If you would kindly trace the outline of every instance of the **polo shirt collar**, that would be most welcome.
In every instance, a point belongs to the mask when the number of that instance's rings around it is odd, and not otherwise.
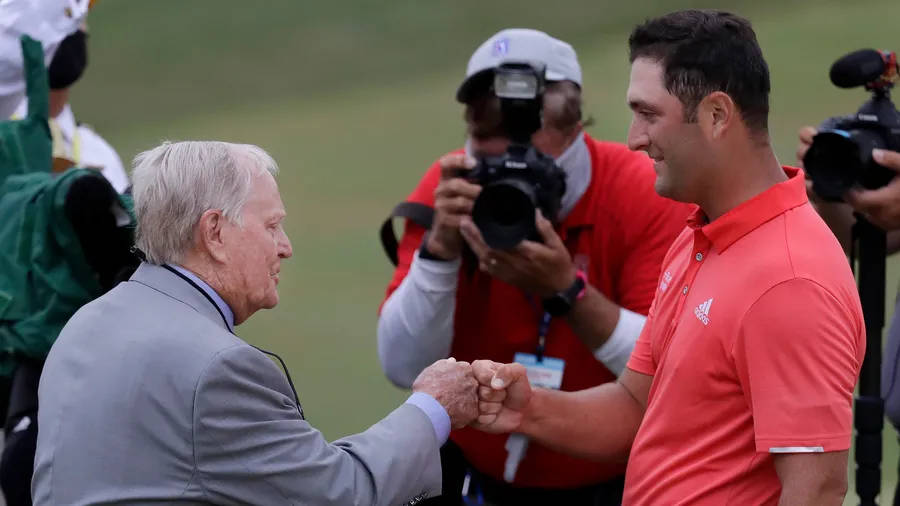
[[[737,206],[710,223],[706,223],[706,216],[699,207],[688,217],[688,226],[699,231],[709,239],[716,250],[721,253],[740,238],[779,215],[791,209],[806,204],[808,200],[804,175],[802,169],[784,166],[784,171],[789,179],[775,185]]]

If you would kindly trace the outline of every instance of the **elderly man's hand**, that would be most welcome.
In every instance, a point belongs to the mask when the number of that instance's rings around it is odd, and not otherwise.
[[[900,229],[900,177],[895,176],[886,186],[873,190],[852,189],[847,192],[845,199],[855,210],[863,215],[872,223],[887,231]],[[900,173],[900,152],[875,149],[872,153],[874,160],[881,165]]]
[[[438,360],[419,374],[412,386],[413,392],[422,392],[432,396],[442,405],[449,415],[452,428],[460,428],[469,424],[478,416],[477,401],[477,384],[471,366],[468,362],[458,361],[452,358]]]
[[[498,250],[490,248],[485,242],[478,228],[469,217],[463,218],[460,229],[465,239],[479,260],[480,269],[492,276],[532,294],[547,298],[571,286],[576,278],[576,270],[570,254],[553,228],[552,224],[538,210],[535,217],[537,229],[542,237],[543,243],[525,240],[511,250]]]
[[[525,411],[532,396],[532,390],[524,366],[518,363],[502,364],[486,360],[478,360],[473,363],[473,369],[479,384],[478,390],[479,402],[479,415],[473,427],[486,432],[495,433],[506,433],[520,430]]]

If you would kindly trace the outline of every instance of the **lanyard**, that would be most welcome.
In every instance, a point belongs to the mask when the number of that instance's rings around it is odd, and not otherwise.
[[[549,312],[541,311],[542,307],[539,301],[536,305],[534,298],[523,292],[523,295],[532,307],[542,313],[538,327],[538,342],[536,347],[535,354],[538,363],[543,362],[547,336],[552,319],[552,315]],[[564,241],[567,245],[566,248],[570,253],[576,249],[572,244],[577,244],[579,235],[582,230],[579,226],[567,229],[566,237]]]
[[[543,361],[546,344],[547,336],[552,319],[552,315],[548,312],[542,310],[540,303],[536,304],[534,299],[524,292],[522,292],[524,297],[532,307],[533,309],[538,310],[541,314],[540,320],[538,324],[537,343],[535,354],[538,364]]]
[[[185,281],[204,296],[216,309],[220,315],[226,328],[233,334],[233,330],[228,326],[228,322],[222,310],[210,295],[201,287],[191,279],[169,265],[163,264],[162,267],[168,270]],[[276,358],[280,363],[293,394],[301,419],[305,420],[305,415],[299,400],[299,398],[291,377],[284,361],[276,354],[262,349],[251,344],[250,346],[267,355]]]
[[[546,338],[552,318],[550,313],[545,311],[542,316],[539,326],[538,335],[538,342],[535,353],[536,358],[539,363],[543,361],[543,355],[545,350]]]

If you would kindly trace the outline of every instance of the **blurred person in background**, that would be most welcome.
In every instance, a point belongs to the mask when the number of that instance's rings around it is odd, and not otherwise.
[[[557,367],[554,388],[578,390],[614,380],[622,371],[646,319],[666,250],[684,225],[689,207],[655,195],[652,162],[645,154],[629,151],[626,145],[593,139],[582,128],[582,69],[571,45],[534,29],[505,29],[488,38],[472,55],[456,97],[465,107],[466,147],[443,156],[428,169],[407,201],[434,213],[432,224],[415,217],[407,221],[396,252],[397,266],[381,309],[377,331],[379,356],[386,375],[395,385],[408,388],[422,369],[435,360],[452,355],[464,361],[485,358],[508,362],[519,356],[540,366],[551,363]],[[458,175],[475,167],[476,158],[503,154],[510,142],[492,85],[495,69],[506,62],[529,62],[546,67],[542,126],[530,139],[537,150],[552,157],[565,174],[566,186],[558,216],[537,216],[535,224],[543,242],[525,240],[512,250],[475,249],[459,228],[469,217],[481,187]],[[442,450],[443,496],[432,503],[458,505],[463,500],[499,504],[558,504],[611,505],[620,503],[624,461],[604,464],[567,456],[536,442],[514,450],[508,437],[464,429],[453,432]]]
[[[36,505],[139,504],[238,504],[383,505],[414,504],[441,491],[439,449],[452,429],[471,423],[477,413],[475,382],[470,364],[449,359],[436,361],[417,377],[409,400],[364,432],[329,443],[306,419],[287,369],[281,370],[270,357],[281,359],[242,340],[234,330],[260,309],[273,309],[279,302],[278,285],[282,261],[292,256],[292,247],[283,227],[286,214],[274,176],[278,165],[258,146],[213,142],[168,142],[137,156],[133,173],[137,244],[146,258],[129,280],[81,308],[68,322],[48,355],[40,383],[39,431],[32,493]]]
[[[768,123],[770,82],[768,67],[749,21],[728,12],[686,10],[651,19],[636,27],[629,38],[631,77],[626,99],[633,113],[628,139],[631,149],[646,151],[656,162],[656,190],[666,197],[699,205],[666,256],[658,289],[642,334],[619,381],[572,393],[531,387],[522,364],[472,363],[480,383],[480,428],[494,432],[522,432],[558,450],[604,461],[628,460],[623,503],[636,506],[680,504],[841,505],[847,488],[847,459],[852,433],[852,397],[866,347],[863,317],[854,280],[837,241],[809,203],[801,170],[780,165],[771,146]],[[466,235],[478,232],[466,225]]]
[[[71,166],[98,169],[119,193],[124,192],[130,184],[120,158],[114,149],[97,133],[87,125],[77,121],[69,103],[71,88],[82,76],[88,62],[86,22],[82,24],[77,30],[69,34],[61,41],[52,58],[48,67],[48,74],[50,89],[50,118],[49,122],[53,143],[54,170],[61,171]],[[12,117],[16,119],[26,116],[28,107],[27,100],[23,100]]]
[[[40,119],[45,138],[32,140],[38,144],[47,143],[47,153],[28,142],[23,143],[28,160],[3,159],[0,171],[0,206],[4,220],[0,227],[0,291],[10,295],[6,310],[0,310],[0,375],[7,384],[8,395],[2,398],[5,443],[0,461],[0,486],[9,506],[31,504],[30,487],[37,434],[38,384],[45,355],[63,324],[79,306],[111,288],[121,273],[136,266],[136,258],[127,251],[132,243],[127,200],[116,195],[128,188],[127,176],[115,151],[98,135],[85,125],[78,125],[67,102],[71,86],[81,77],[87,63],[85,21],[90,4],[87,0],[6,0],[0,4],[0,107],[12,125]],[[19,40],[25,34],[41,42],[34,68],[51,90],[32,84],[32,95],[25,97],[25,66]]]

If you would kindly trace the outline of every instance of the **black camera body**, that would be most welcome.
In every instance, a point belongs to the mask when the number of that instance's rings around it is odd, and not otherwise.
[[[472,218],[488,246],[497,249],[511,249],[525,239],[540,241],[540,235],[535,226],[535,215],[537,208],[549,220],[556,221],[566,186],[565,174],[552,158],[538,151],[531,143],[531,136],[541,127],[544,84],[544,70],[529,63],[504,63],[494,70],[493,93],[500,99],[503,128],[510,139],[510,145],[502,155],[479,158],[475,167],[466,176],[468,180],[483,186],[474,204]]]
[[[896,54],[871,50],[861,50],[849,54],[836,61],[831,70],[831,80],[835,85],[845,88],[863,86],[874,95],[853,115],[828,118],[821,124],[815,137],[803,160],[805,169],[813,181],[813,188],[817,195],[828,201],[841,201],[845,193],[855,185],[868,189],[875,189],[885,186],[896,175],[894,171],[878,164],[872,157],[872,150],[876,148],[896,151],[900,151],[900,114],[891,100],[889,91],[897,77],[898,72]]]

